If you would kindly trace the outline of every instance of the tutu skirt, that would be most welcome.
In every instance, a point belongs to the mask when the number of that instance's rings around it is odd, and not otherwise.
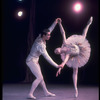
[[[80,51],[79,54],[75,55],[71,55],[71,51],[70,54],[70,56],[68,62],[67,60],[66,64],[68,67],[77,68],[84,66],[88,61],[90,57],[90,54],[91,50],[90,45],[87,39],[86,39],[81,35],[74,35],[70,36],[67,40],[66,38],[66,44],[74,44],[78,46]],[[61,59],[64,61],[66,54],[67,53],[62,53],[61,55]],[[62,43],[62,47],[60,48],[63,48],[64,47]]]

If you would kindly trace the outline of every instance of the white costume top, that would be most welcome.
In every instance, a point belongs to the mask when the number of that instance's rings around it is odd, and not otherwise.
[[[48,53],[46,49],[46,45],[43,41],[41,37],[41,33],[36,39],[32,46],[31,50],[26,60],[26,62],[28,62],[32,60],[33,61],[38,61],[39,60],[39,56],[42,55],[43,55],[43,56],[49,63],[55,67],[56,67],[59,65],[55,63],[51,58]],[[52,32],[52,31],[54,28],[56,24],[55,22],[50,26],[52,27],[49,27],[50,32]]]

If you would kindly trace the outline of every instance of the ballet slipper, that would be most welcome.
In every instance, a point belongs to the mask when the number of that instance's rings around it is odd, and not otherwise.
[[[76,90],[75,94],[75,98],[79,97],[78,96],[78,90]]]
[[[28,99],[36,99],[36,97],[31,94],[29,94],[27,98]]]
[[[91,16],[87,24],[90,25],[92,24],[93,18],[92,16]]]
[[[44,96],[50,96],[52,97],[57,96],[55,94],[48,92],[44,94],[46,95]]]

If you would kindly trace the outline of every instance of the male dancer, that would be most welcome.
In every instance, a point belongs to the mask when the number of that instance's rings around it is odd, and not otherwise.
[[[52,65],[57,68],[61,67],[57,65],[59,64],[57,64],[55,63],[48,54],[46,48],[46,40],[49,40],[51,36],[50,35],[52,31],[55,27],[58,22],[57,20],[57,18],[49,28],[44,30],[36,39],[32,46],[31,50],[26,60],[26,63],[30,69],[33,74],[33,76],[34,74],[36,78],[32,84],[32,86],[28,95],[28,98],[35,99],[36,99],[35,95],[34,97],[33,94],[35,90],[39,84],[41,85],[44,91],[45,96],[55,96],[55,94],[49,92],[46,87],[43,77],[43,75],[42,75],[39,63],[38,63],[40,55],[44,56],[45,59]]]

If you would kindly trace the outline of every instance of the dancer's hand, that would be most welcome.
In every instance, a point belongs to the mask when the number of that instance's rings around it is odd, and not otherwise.
[[[57,78],[60,73],[61,75],[61,68],[59,68],[56,74],[56,76]]]
[[[58,68],[63,68],[64,67],[63,63],[59,65],[58,64]]]
[[[60,23],[62,22],[61,18],[57,18],[56,20],[59,24]]]

